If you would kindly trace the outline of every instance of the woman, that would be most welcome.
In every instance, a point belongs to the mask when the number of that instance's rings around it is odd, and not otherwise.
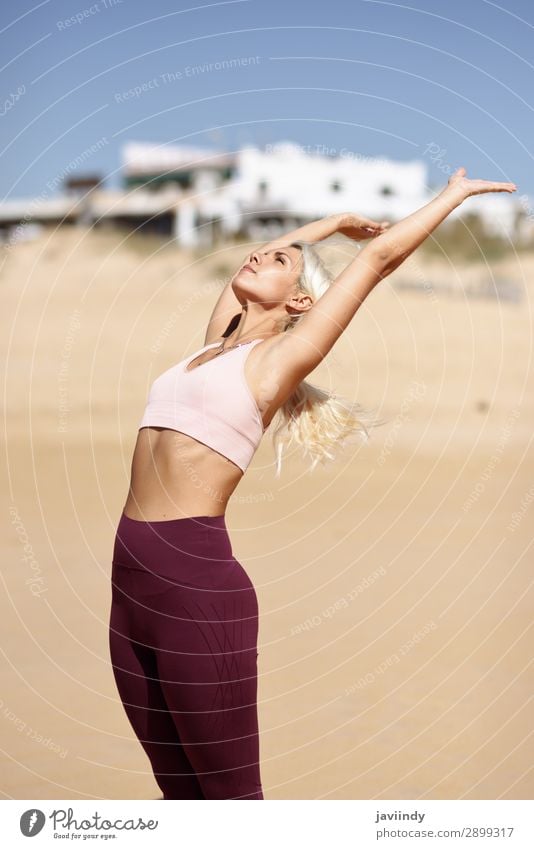
[[[515,184],[466,179],[464,167],[457,169],[440,195],[392,227],[347,213],[310,223],[252,252],[219,297],[207,328],[204,347],[162,374],[152,385],[134,452],[130,488],[117,531],[113,556],[110,649],[116,683],[128,718],[147,755],[164,799],[262,799],[257,709],[258,606],[255,590],[242,565],[234,558],[225,522],[225,508],[276,412],[280,420],[274,438],[279,473],[283,443],[300,445],[312,458],[312,465],[331,457],[349,434],[366,432],[357,408],[322,391],[303,380],[327,355],[373,287],[396,268],[470,195],[516,190]],[[310,244],[337,232],[354,239],[373,238],[333,282]]]

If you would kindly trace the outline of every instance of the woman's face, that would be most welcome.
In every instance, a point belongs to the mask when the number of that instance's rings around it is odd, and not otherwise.
[[[294,292],[302,270],[302,254],[300,248],[287,246],[264,251],[253,251],[248,255],[244,264],[233,278],[232,287],[240,302],[253,301],[271,304],[285,303]]]

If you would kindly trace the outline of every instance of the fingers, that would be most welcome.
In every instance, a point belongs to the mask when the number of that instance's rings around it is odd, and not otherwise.
[[[517,190],[517,187],[515,183],[499,182],[489,182],[483,181],[480,187],[482,191],[496,192],[503,191],[512,192]]]
[[[365,229],[376,231],[380,231],[386,228],[391,224],[387,221],[376,222],[368,222]]]
[[[469,195],[493,192],[513,192],[517,190],[517,185],[513,182],[497,182],[465,178],[465,168],[461,167],[453,174],[453,178],[459,178],[459,182],[465,187]]]
[[[465,177],[466,173],[466,169],[462,166],[457,169],[453,173],[449,179],[449,182],[453,181],[455,182],[457,178],[461,178]]]
[[[487,186],[491,186],[496,189],[506,190],[513,189],[517,188],[516,184],[511,182],[495,182],[491,183],[489,182],[483,181],[483,184]]]

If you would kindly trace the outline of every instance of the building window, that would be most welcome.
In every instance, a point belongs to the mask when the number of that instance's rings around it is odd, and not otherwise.
[[[389,185],[385,185],[381,187],[380,192],[383,196],[390,196],[395,194],[395,193],[394,189],[390,186]]]
[[[258,182],[258,189],[259,195],[264,198],[267,194],[268,190],[268,183],[266,180],[262,180]]]
[[[342,190],[342,184],[337,180],[335,180],[331,182],[330,187],[331,191],[336,192],[338,192]]]

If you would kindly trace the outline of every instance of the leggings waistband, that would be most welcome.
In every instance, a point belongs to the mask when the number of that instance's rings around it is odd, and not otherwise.
[[[164,520],[145,521],[129,518],[123,511],[116,531],[113,558],[114,563],[138,569],[147,569],[155,573],[176,575],[183,571],[184,575],[197,572],[200,564],[207,565],[224,562],[229,564],[234,561],[231,540],[226,526],[224,513],[216,516],[200,515]]]
[[[129,523],[133,526],[153,526],[162,528],[176,526],[177,528],[184,527],[188,525],[198,524],[203,526],[226,527],[225,520],[225,514],[220,514],[215,516],[201,515],[171,519],[159,520],[140,520],[129,517],[123,511],[120,518],[121,522]]]

